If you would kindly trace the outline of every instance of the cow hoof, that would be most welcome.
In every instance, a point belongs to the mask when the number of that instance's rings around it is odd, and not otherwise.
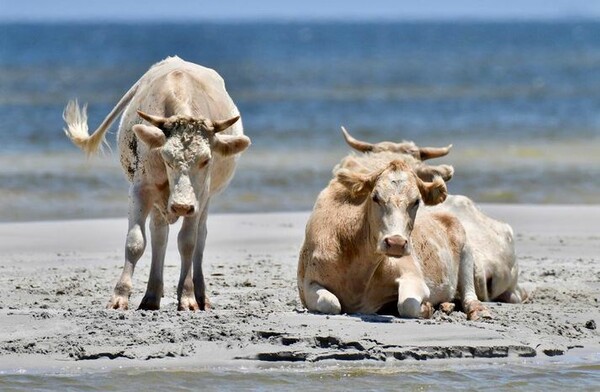
[[[421,305],[421,313],[420,317],[426,319],[428,319],[432,317],[434,312],[434,309],[431,303],[427,302],[426,302]]]
[[[493,319],[491,312],[481,302],[477,301],[476,303],[471,303],[468,307],[467,319],[471,321],[476,321],[482,319]]]
[[[160,306],[160,297],[150,296],[145,295],[138,308],[138,310],[159,310]]]
[[[208,298],[205,298],[203,302],[203,303],[198,304],[200,305],[200,310],[207,311],[211,310],[212,308],[212,306]]]
[[[194,297],[193,296],[191,297],[182,297],[179,302],[178,307],[178,311],[196,311],[200,310],[200,307]]]
[[[124,310],[128,310],[128,298],[123,296],[121,296],[113,295],[113,296],[107,305],[107,309]]]
[[[445,302],[440,304],[440,311],[446,314],[446,315],[450,315],[454,310],[456,305],[454,303],[450,302]]]

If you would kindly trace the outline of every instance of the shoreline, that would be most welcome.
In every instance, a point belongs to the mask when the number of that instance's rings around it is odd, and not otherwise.
[[[231,370],[275,368],[281,366],[309,370],[333,365],[366,367],[420,362],[469,366],[500,362],[508,364],[600,363],[600,335],[595,325],[600,322],[600,267],[597,260],[600,253],[600,205],[509,205],[479,204],[484,212],[513,226],[521,271],[520,280],[533,294],[532,302],[518,305],[487,303],[495,316],[492,320],[469,322],[460,311],[447,316],[437,313],[430,320],[409,320],[383,316],[352,315],[328,316],[305,313],[301,306],[296,289],[296,266],[308,212],[235,214],[209,214],[208,233],[204,267],[208,293],[215,309],[209,312],[176,312],[175,288],[180,269],[176,241],[178,225],[172,226],[165,264],[165,294],[159,311],[108,311],[104,309],[121,269],[127,219],[84,220],[0,223],[0,272],[0,374],[98,372],[120,369]],[[148,246],[135,271],[130,306],[136,308],[143,295],[150,265],[150,250]]]

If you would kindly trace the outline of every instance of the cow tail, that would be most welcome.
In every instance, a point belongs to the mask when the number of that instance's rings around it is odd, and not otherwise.
[[[99,149],[102,149],[102,144],[109,146],[105,139],[105,135],[111,125],[127,106],[137,91],[140,82],[138,81],[126,93],[94,132],[91,136],[88,131],[87,116],[87,104],[80,108],[76,99],[69,101],[63,112],[63,118],[66,124],[64,131],[71,141],[85,152],[87,156],[96,154]]]

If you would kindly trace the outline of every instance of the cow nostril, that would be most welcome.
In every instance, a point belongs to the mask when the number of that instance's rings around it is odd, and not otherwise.
[[[398,247],[402,248],[406,246],[407,242],[407,240],[402,237],[398,235],[394,235],[396,236],[385,237],[384,241],[387,247]]]
[[[171,212],[178,215],[190,215],[194,213],[195,209],[196,208],[192,205],[180,204],[173,204],[170,208]]]

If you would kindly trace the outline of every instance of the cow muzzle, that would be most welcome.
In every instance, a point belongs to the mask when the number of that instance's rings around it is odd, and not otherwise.
[[[194,214],[196,210],[195,206],[193,204],[177,203],[173,203],[170,207],[170,212],[177,216],[190,216]]]
[[[394,257],[400,257],[410,255],[410,249],[408,240],[404,236],[398,235],[392,235],[384,238],[382,242],[382,249],[387,256]]]

